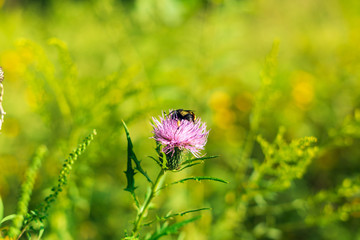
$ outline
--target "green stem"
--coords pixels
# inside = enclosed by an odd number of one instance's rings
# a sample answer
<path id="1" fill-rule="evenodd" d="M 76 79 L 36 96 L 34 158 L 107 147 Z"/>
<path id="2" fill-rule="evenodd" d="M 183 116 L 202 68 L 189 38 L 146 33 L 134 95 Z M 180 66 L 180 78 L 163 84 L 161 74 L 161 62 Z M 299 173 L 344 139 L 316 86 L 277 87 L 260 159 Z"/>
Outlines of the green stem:
<path id="1" fill-rule="evenodd" d="M 161 169 L 156 179 L 151 188 L 151 191 L 146 198 L 143 204 L 139 209 L 134 225 L 133 231 L 133 236 L 136 236 L 138 233 L 140 225 L 147 210 L 159 187 L 159 185 L 163 176 L 164 176 L 165 170 L 163 169 Z"/>

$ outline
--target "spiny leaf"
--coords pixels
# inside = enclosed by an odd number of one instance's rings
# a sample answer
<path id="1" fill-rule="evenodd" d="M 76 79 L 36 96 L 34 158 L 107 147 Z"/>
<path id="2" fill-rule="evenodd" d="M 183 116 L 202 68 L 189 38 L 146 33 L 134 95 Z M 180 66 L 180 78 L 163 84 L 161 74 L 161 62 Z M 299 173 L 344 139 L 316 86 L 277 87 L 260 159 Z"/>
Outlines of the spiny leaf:
<path id="1" fill-rule="evenodd" d="M 167 187 L 173 185 L 180 183 L 182 183 L 186 181 L 192 180 L 199 181 L 207 180 L 220 182 L 225 183 L 227 184 L 228 182 L 224 180 L 218 178 L 206 176 L 202 176 L 198 177 L 193 177 L 185 178 L 175 182 L 168 184 L 164 185 L 163 187 L 158 190 L 158 191 Z"/>
<path id="2" fill-rule="evenodd" d="M 146 178 L 151 184 L 152 182 L 151 180 L 145 171 L 142 168 L 140 164 L 140 162 L 137 158 L 133 150 L 133 145 L 131 140 L 129 131 L 124 121 L 122 121 L 126 134 L 127 139 L 128 143 L 128 167 L 129 165 L 129 161 L 132 159 L 134 162 L 136 166 L 135 169 L 139 171 L 142 175 L 146 177 Z M 134 179 L 133 177 L 135 173 L 133 173 L 132 177 L 132 182 Z M 128 174 L 132 174 L 130 170 L 130 173 Z"/>
<path id="3" fill-rule="evenodd" d="M 127 166 L 127 170 L 123 172 L 126 174 L 127 182 L 127 187 L 123 190 L 130 192 L 130 193 L 134 193 L 134 192 L 137 187 L 135 187 L 134 175 L 135 175 L 134 169 L 132 167 L 131 162 L 131 158 L 130 161 L 128 159 Z"/>
<path id="4" fill-rule="evenodd" d="M 123 172 L 126 174 L 127 182 L 127 186 L 124 190 L 133 194 L 136 192 L 134 192 L 136 188 L 135 185 L 134 174 L 135 176 L 135 171 L 132 165 L 132 158 L 131 154 L 133 150 L 132 149 L 132 144 L 128 130 L 126 125 L 124 121 L 123 123 L 128 141 L 128 145 L 127 164 L 127 170 Z"/>
<path id="5" fill-rule="evenodd" d="M 150 237 L 149 240 L 154 240 L 158 239 L 163 236 L 172 234 L 176 234 L 180 228 L 187 224 L 197 220 L 202 216 L 196 216 L 196 217 L 181 221 L 171 225 L 165 225 Z"/>

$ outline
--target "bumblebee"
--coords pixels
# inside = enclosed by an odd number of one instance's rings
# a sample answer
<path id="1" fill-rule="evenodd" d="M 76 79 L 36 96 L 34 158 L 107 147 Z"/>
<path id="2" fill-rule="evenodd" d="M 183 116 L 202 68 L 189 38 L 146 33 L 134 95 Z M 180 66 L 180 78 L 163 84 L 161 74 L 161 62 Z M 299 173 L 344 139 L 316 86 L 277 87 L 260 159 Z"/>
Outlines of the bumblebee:
<path id="1" fill-rule="evenodd" d="M 178 110 L 174 110 L 169 113 L 170 118 L 173 119 L 177 120 L 178 127 L 180 124 L 181 120 L 185 120 L 193 122 L 195 122 L 196 118 L 196 117 L 195 113 L 191 110 L 177 109 Z"/>

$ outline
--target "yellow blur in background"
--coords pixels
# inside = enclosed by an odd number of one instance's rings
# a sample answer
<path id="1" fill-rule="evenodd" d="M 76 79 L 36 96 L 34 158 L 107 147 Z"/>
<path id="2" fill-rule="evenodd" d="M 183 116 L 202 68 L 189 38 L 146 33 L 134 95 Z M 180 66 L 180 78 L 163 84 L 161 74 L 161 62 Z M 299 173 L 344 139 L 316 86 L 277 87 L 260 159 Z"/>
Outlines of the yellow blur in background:
<path id="1" fill-rule="evenodd" d="M 210 132 L 205 154 L 221 156 L 186 172 L 184 176 L 209 175 L 225 179 L 231 183 L 226 186 L 210 183 L 184 184 L 183 188 L 158 196 L 155 205 L 167 207 L 161 213 L 211 206 L 212 210 L 203 214 L 201 220 L 185 227 L 179 234 L 164 239 L 235 239 L 242 232 L 249 233 L 243 239 L 354 239 L 359 236 L 359 214 L 354 214 L 320 228 L 295 227 L 299 218 L 294 211 L 277 218 L 270 215 L 260 221 L 256 208 L 246 223 L 242 217 L 245 210 L 238 204 L 242 184 L 254 159 L 265 159 L 261 148 L 255 140 L 251 145 L 248 139 L 259 135 L 272 142 L 282 125 L 286 130 L 285 141 L 306 136 L 315 136 L 318 140 L 319 154 L 308 167 L 307 173 L 291 185 L 290 190 L 275 195 L 266 204 L 282 204 L 293 197 L 305 197 L 324 189 L 332 189 L 339 185 L 346 176 L 357 176 L 360 165 L 358 148 L 360 133 L 359 119 L 355 116 L 360 106 L 359 90 L 360 82 L 359 41 L 360 5 L 358 1 L 292 1 L 234 0 L 212 1 L 143 0 L 131 1 L 100 0 L 88 1 L 0 1 L 0 64 L 5 72 L 3 106 L 6 113 L 0 136 L 0 192 L 5 208 L 5 216 L 14 213 L 21 183 L 30 159 L 39 145 L 45 144 L 49 150 L 37 178 L 30 207 L 35 208 L 49 192 L 56 179 L 63 160 L 82 138 L 95 128 L 99 134 L 87 151 L 75 165 L 67 189 L 51 211 L 44 239 L 120 239 L 131 226 L 135 211 L 129 194 L 123 190 L 126 185 L 126 141 L 121 121 L 125 121 L 130 129 L 136 154 L 151 177 L 157 172 L 154 163 L 147 156 L 155 154 L 150 122 L 152 116 L 157 116 L 170 109 L 191 109 L 207 124 Z M 269 80 L 262 77 L 268 68 L 266 60 L 276 38 L 280 42 L 275 65 L 270 69 Z M 137 174 L 136 178 L 139 191 L 146 192 L 146 181 Z M 336 212 L 333 205 L 322 206 L 328 214 Z M 244 149 L 249 149 L 248 158 L 244 160 Z M 171 173 L 167 181 L 179 179 Z M 254 204 L 265 204 L 259 196 Z M 355 199 L 349 205 L 353 206 L 359 200 Z M 264 222 L 270 226 L 263 231 Z"/>

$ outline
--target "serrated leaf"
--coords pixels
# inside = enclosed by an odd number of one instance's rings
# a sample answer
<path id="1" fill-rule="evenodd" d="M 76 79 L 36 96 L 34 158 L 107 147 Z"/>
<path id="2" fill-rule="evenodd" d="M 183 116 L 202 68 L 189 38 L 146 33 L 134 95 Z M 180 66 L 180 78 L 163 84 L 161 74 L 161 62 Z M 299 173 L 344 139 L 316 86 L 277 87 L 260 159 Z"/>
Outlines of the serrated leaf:
<path id="1" fill-rule="evenodd" d="M 135 182 L 134 178 L 135 172 L 133 168 L 132 167 L 131 160 L 132 159 L 128 158 L 127 165 L 127 170 L 125 171 L 124 172 L 126 176 L 127 180 L 127 187 L 123 190 L 130 192 L 130 193 L 134 193 L 134 192 L 137 187 L 135 187 Z"/>
<path id="2" fill-rule="evenodd" d="M 165 188 L 170 186 L 173 185 L 180 183 L 185 183 L 183 182 L 191 180 L 200 181 L 207 180 L 211 181 L 215 181 L 225 183 L 227 184 L 228 182 L 222 179 L 217 178 L 213 177 L 205 176 L 201 176 L 199 177 L 193 177 L 185 178 L 175 182 L 168 184 L 164 185 L 163 187 L 158 190 L 158 191 Z"/>
<path id="3" fill-rule="evenodd" d="M 127 174 L 125 171 L 127 178 L 129 175 L 128 183 L 128 187 L 125 189 L 128 189 L 129 185 L 129 183 L 134 185 L 131 186 L 131 184 L 129 189 L 130 189 L 134 188 L 133 191 L 135 188 L 134 183 L 134 177 L 135 173 L 134 168 L 132 168 L 131 160 L 133 160 L 135 164 L 135 169 L 140 172 L 143 176 L 145 176 L 147 180 L 151 183 L 153 183 L 147 174 L 142 168 L 140 164 L 140 162 L 137 158 L 134 151 L 133 150 L 133 146 L 130 135 L 129 131 L 124 121 L 122 121 L 125 131 L 127 139 L 128 145 L 128 164 L 127 162 L 128 167 L 127 171 L 129 170 L 129 172 Z M 131 168 L 129 168 L 130 164 L 131 166 Z M 129 181 L 130 179 L 130 183 Z"/>
<path id="4" fill-rule="evenodd" d="M 196 217 L 184 220 L 171 225 L 165 225 L 161 228 L 148 239 L 151 240 L 155 240 L 160 238 L 160 237 L 172 234 L 176 234 L 180 228 L 184 226 L 189 223 L 193 222 L 199 219 L 202 216 L 196 216 Z"/>
<path id="5" fill-rule="evenodd" d="M 125 171 L 124 172 L 126 176 L 127 180 L 127 186 L 124 190 L 129 192 L 133 194 L 136 188 L 135 185 L 134 174 L 135 176 L 135 171 L 132 165 L 132 155 L 130 154 L 134 154 L 132 148 L 133 148 L 129 133 L 129 132 L 125 123 L 124 121 L 123 123 L 126 134 L 128 142 L 128 146 L 127 163 L 127 170 Z"/>

